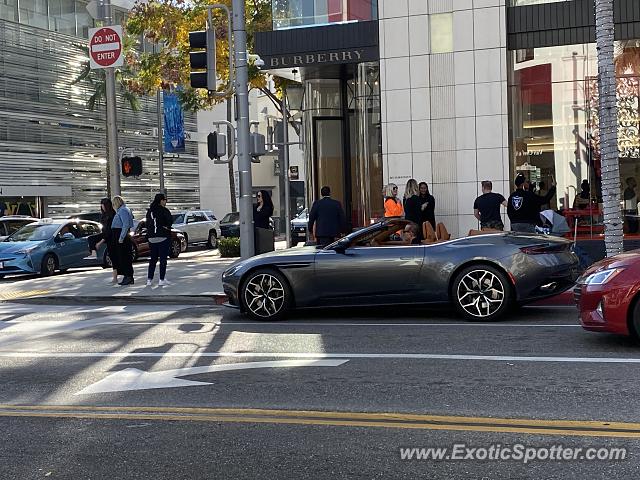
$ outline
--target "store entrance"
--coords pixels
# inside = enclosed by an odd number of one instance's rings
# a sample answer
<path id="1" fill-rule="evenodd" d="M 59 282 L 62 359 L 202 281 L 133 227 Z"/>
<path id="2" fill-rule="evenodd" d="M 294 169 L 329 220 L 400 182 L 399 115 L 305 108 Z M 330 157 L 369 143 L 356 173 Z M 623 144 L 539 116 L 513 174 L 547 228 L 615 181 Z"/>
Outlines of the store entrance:
<path id="1" fill-rule="evenodd" d="M 343 127 L 341 117 L 315 117 L 313 125 L 314 153 L 314 172 L 316 172 L 314 186 L 314 192 L 315 198 L 321 198 L 320 191 L 323 186 L 327 186 L 331 188 L 332 197 L 346 207 L 351 203 L 345 194 L 345 173 Z"/>

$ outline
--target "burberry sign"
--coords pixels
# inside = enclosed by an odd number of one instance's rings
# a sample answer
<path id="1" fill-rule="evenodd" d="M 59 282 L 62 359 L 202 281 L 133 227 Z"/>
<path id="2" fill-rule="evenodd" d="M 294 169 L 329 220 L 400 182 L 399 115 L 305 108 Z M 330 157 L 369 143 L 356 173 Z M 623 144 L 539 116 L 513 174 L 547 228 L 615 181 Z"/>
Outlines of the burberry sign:
<path id="1" fill-rule="evenodd" d="M 307 53 L 301 54 L 284 55 L 268 57 L 265 62 L 265 67 L 273 69 L 278 68 L 312 66 L 327 64 L 358 63 L 378 60 L 378 54 L 377 49 L 365 48 L 352 49 L 336 51 Z"/>

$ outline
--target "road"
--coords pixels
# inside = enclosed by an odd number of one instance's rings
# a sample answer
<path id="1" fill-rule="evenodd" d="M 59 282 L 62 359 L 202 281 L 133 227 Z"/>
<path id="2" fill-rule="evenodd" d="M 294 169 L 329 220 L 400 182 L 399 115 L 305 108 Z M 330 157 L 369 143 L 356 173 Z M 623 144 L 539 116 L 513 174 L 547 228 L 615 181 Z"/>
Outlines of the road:
<path id="1" fill-rule="evenodd" d="M 484 479 L 636 478 L 640 430 L 635 399 L 639 398 L 640 348 L 626 338 L 585 333 L 576 323 L 576 311 L 568 308 L 525 308 L 501 323 L 477 324 L 462 322 L 446 310 L 402 309 L 300 312 L 281 323 L 255 323 L 231 310 L 174 305 L 42 306 L 0 303 L 0 424 L 6 440 L 0 452 L 0 479 L 68 478 L 275 479 L 373 478 Z M 627 459 L 620 461 L 573 461 L 401 460 L 401 447 L 452 447 L 456 444 L 483 449 L 522 445 L 532 449 L 560 445 L 566 448 L 613 447 L 627 449 Z"/>

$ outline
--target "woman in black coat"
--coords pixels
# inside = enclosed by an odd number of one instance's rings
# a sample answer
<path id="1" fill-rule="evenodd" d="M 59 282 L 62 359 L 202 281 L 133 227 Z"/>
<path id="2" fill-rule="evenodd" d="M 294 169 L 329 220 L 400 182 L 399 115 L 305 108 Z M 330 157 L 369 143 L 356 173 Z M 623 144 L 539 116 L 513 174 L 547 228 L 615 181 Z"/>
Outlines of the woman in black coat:
<path id="1" fill-rule="evenodd" d="M 427 221 L 431 224 L 435 231 L 436 228 L 435 215 L 435 198 L 430 194 L 427 183 L 421 182 L 419 185 L 419 189 L 418 202 L 420 210 L 420 224 L 421 224 Z"/>
<path id="2" fill-rule="evenodd" d="M 113 284 L 117 283 L 117 272 L 115 259 L 116 253 L 116 241 L 112 238 L 111 229 L 113 218 L 116 214 L 110 198 L 103 198 L 100 205 L 101 211 L 101 215 L 100 222 L 102 226 L 101 234 L 99 234 L 88 237 L 89 249 L 92 254 L 95 250 L 95 254 L 97 259 L 98 250 L 104 242 L 106 245 L 106 250 L 112 263 L 112 272 L 113 276 L 112 281 Z"/>
<path id="3" fill-rule="evenodd" d="M 260 190 L 256 195 L 257 202 L 254 206 L 253 214 L 254 224 L 255 228 L 271 229 L 270 221 L 274 211 L 274 207 L 269 193 L 265 190 Z"/>

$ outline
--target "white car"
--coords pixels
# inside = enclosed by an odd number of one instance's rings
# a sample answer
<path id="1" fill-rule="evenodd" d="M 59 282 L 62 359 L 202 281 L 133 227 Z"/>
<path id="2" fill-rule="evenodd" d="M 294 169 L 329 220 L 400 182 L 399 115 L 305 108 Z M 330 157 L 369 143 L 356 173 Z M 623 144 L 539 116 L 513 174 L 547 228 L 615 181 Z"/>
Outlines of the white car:
<path id="1" fill-rule="evenodd" d="M 211 210 L 190 210 L 188 211 L 176 212 L 172 214 L 173 222 L 173 228 L 183 233 L 186 238 L 187 246 L 193 244 L 201 244 L 206 243 L 207 247 L 212 248 L 217 248 L 218 240 L 221 236 L 221 232 L 219 222 Z"/>
<path id="2" fill-rule="evenodd" d="M 18 230 L 25 225 L 32 223 L 38 222 L 41 220 L 38 218 L 20 215 L 9 215 L 7 216 L 0 217 L 0 241 L 4 240 L 13 233 Z"/>

